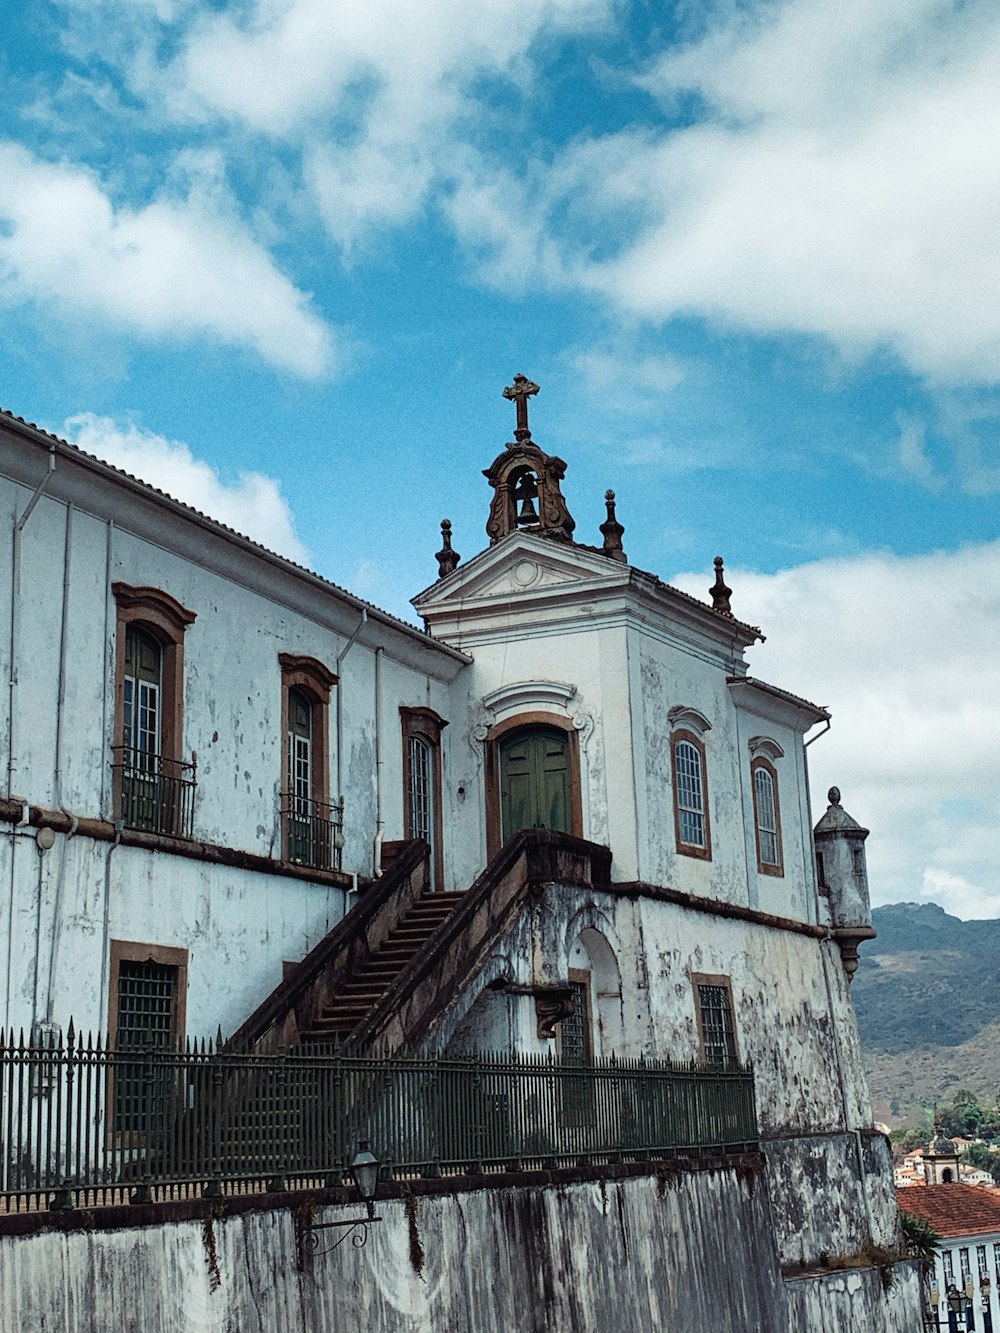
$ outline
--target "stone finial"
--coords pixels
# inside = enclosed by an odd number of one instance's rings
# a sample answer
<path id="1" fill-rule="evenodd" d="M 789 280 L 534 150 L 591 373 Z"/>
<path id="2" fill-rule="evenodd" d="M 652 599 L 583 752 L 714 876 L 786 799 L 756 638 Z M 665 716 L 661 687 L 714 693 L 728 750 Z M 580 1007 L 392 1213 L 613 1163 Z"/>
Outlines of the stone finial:
<path id="1" fill-rule="evenodd" d="M 839 806 L 841 802 L 841 793 L 839 788 L 833 785 L 828 792 L 828 801 L 831 806 Z"/>
<path id="2" fill-rule="evenodd" d="M 441 521 L 441 528 L 443 545 L 441 550 L 435 554 L 439 567 L 439 579 L 445 577 L 454 571 L 460 561 L 460 555 L 452 549 L 451 536 L 452 524 L 447 518 Z"/>
<path id="3" fill-rule="evenodd" d="M 713 610 L 723 615 L 733 619 L 730 602 L 732 590 L 725 584 L 723 575 L 724 569 L 724 561 L 720 555 L 714 558 L 715 582 L 709 590 L 712 600 Z"/>
<path id="4" fill-rule="evenodd" d="M 616 517 L 616 511 L 615 492 L 610 489 L 605 492 L 605 499 L 607 511 L 607 520 L 599 526 L 603 537 L 603 550 L 608 557 L 621 563 L 627 563 L 627 558 L 622 546 L 622 539 L 624 528 Z"/>
<path id="5" fill-rule="evenodd" d="M 512 385 L 506 387 L 503 391 L 504 397 L 515 402 L 517 415 L 516 419 L 515 440 L 519 443 L 530 441 L 531 435 L 528 423 L 528 414 L 527 401 L 528 397 L 536 395 L 539 391 L 539 386 L 522 374 L 516 374 Z"/>

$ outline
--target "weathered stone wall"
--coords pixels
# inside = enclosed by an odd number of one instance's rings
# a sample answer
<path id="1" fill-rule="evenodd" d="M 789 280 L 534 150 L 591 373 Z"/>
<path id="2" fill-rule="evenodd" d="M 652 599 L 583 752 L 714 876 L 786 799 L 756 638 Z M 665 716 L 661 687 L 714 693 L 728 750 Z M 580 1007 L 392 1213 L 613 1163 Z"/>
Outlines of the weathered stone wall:
<path id="1" fill-rule="evenodd" d="M 814 1333 L 866 1333 L 874 1327 L 882 1333 L 915 1333 L 923 1327 L 920 1302 L 919 1279 L 913 1265 L 894 1267 L 891 1290 L 885 1291 L 883 1275 L 877 1268 L 851 1269 L 827 1275 L 791 1280 L 786 1285 L 789 1328 Z"/>
<path id="2" fill-rule="evenodd" d="M 856 1254 L 869 1245 L 896 1250 L 902 1243 L 895 1198 L 891 1196 L 892 1167 L 887 1139 L 875 1131 L 856 1133 L 823 1134 L 764 1141 L 761 1145 L 768 1162 L 767 1178 L 772 1202 L 776 1240 L 781 1261 L 785 1265 L 813 1265 Z"/>
<path id="3" fill-rule="evenodd" d="M 513 1333 L 560 1333 L 595 1329 L 634 1333 L 665 1329 L 737 1333 L 834 1332 L 897 1333 L 920 1326 L 916 1281 L 909 1265 L 895 1266 L 892 1290 L 885 1292 L 878 1270 L 858 1270 L 784 1284 L 772 1239 L 767 1189 L 755 1173 L 730 1168 L 682 1173 L 667 1181 L 654 1177 L 542 1187 L 493 1188 L 385 1201 L 364 1250 L 345 1243 L 334 1252 L 313 1256 L 304 1272 L 297 1271 L 294 1218 L 289 1210 L 251 1212 L 236 1217 L 103 1232 L 80 1230 L 0 1239 L 0 1327 L 102 1333 L 112 1326 L 124 1333 L 320 1333 Z M 354 1213 L 330 1207 L 317 1213 L 317 1222 Z M 342 1233 L 325 1232 L 323 1246 Z"/>

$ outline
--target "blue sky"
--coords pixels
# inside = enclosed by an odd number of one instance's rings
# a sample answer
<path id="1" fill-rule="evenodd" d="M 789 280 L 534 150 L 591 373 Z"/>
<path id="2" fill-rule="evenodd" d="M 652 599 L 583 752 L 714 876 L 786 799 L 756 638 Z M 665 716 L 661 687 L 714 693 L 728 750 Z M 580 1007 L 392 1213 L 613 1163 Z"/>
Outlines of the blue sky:
<path id="1" fill-rule="evenodd" d="M 630 559 L 703 595 L 716 553 L 726 556 L 737 612 L 769 632 L 752 669 L 835 709 L 835 730 L 811 750 L 817 804 L 831 781 L 874 834 L 870 845 L 875 899 L 932 897 L 964 915 L 1000 915 L 997 653 L 1000 459 L 1000 170 L 1000 12 L 976 0 L 789 0 L 660 4 L 606 0 L 341 0 L 114 0 L 25 0 L 0 15 L 0 404 L 133 470 L 398 613 L 434 577 L 439 520 L 449 516 L 463 556 L 483 547 L 487 496 L 481 472 L 510 436 L 514 414 L 500 391 L 521 370 L 543 386 L 531 409 L 535 439 L 570 464 L 565 487 L 581 540 L 597 540 L 604 488 L 616 488 Z"/>

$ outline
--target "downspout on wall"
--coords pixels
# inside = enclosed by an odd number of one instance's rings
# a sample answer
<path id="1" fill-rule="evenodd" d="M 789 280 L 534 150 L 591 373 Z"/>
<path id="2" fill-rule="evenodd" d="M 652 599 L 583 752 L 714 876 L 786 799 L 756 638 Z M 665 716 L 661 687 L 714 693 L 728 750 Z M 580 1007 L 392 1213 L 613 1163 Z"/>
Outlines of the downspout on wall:
<path id="1" fill-rule="evenodd" d="M 368 619 L 367 608 L 362 608 L 361 619 L 336 660 L 336 673 L 338 677 L 335 708 L 336 712 L 336 798 L 342 804 L 344 799 L 342 774 L 343 726 L 342 684 L 340 678 L 342 674 L 342 664 L 351 650 Z"/>
<path id="2" fill-rule="evenodd" d="M 10 637 L 8 680 L 8 719 L 7 728 L 8 750 L 6 791 L 8 799 L 20 803 L 22 807 L 22 818 L 11 825 L 10 840 L 10 879 L 7 909 L 7 972 L 5 988 L 4 1028 L 9 1026 L 10 1019 L 14 908 L 16 884 L 15 871 L 16 844 L 19 828 L 28 822 L 28 799 L 15 793 L 14 786 L 17 763 L 16 719 L 20 614 L 19 616 L 22 535 L 36 505 L 50 483 L 56 467 L 56 449 L 53 443 L 48 449 L 48 465 L 46 473 L 38 484 L 19 518 L 15 516 L 12 537 Z"/>
<path id="3" fill-rule="evenodd" d="M 66 516 L 63 590 L 59 650 L 59 664 L 56 721 L 54 790 L 54 804 L 71 822 L 62 847 L 52 908 L 52 924 L 44 1004 L 40 1008 L 45 1021 L 52 1023 L 53 991 L 58 951 L 61 940 L 61 915 L 68 858 L 67 845 L 75 835 L 80 821 L 65 805 L 63 793 L 63 725 L 66 693 L 68 628 L 72 563 L 73 521 L 74 505 L 69 503 Z M 36 997 L 38 981 L 36 976 Z"/>
<path id="4" fill-rule="evenodd" d="M 385 648 L 378 646 L 375 653 L 374 692 L 374 710 L 376 769 L 376 828 L 373 851 L 373 873 L 376 879 L 382 876 L 381 854 L 384 835 L 383 796 L 383 771 L 381 705 L 382 692 L 381 687 L 382 663 Z"/>
<path id="5" fill-rule="evenodd" d="M 56 450 L 54 444 L 49 446 L 47 471 L 33 493 L 19 519 L 15 520 L 12 544 L 12 561 L 10 647 L 8 691 L 9 698 L 8 719 L 8 748 L 7 799 L 17 800 L 14 791 L 14 775 L 17 765 L 15 736 L 16 720 L 15 706 L 18 671 L 18 647 L 20 620 L 19 612 L 20 588 L 21 546 L 22 533 L 36 505 L 50 482 L 56 468 Z"/>

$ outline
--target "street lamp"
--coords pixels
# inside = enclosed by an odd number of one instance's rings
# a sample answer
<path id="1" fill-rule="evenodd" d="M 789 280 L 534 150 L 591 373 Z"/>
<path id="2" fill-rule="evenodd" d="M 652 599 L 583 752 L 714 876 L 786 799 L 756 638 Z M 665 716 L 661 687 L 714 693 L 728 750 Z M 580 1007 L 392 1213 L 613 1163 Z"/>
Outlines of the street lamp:
<path id="1" fill-rule="evenodd" d="M 948 1287 L 946 1295 L 946 1300 L 949 1316 L 949 1325 L 952 1330 L 959 1330 L 959 1319 L 973 1303 L 967 1291 L 971 1289 L 971 1281 L 966 1284 L 966 1292 L 961 1291 L 953 1284 Z"/>
<path id="2" fill-rule="evenodd" d="M 361 1198 L 365 1202 L 369 1220 L 374 1220 L 374 1202 L 376 1195 L 381 1163 L 370 1150 L 370 1142 L 364 1139 L 359 1141 L 358 1150 L 351 1162 L 349 1168 Z"/>

